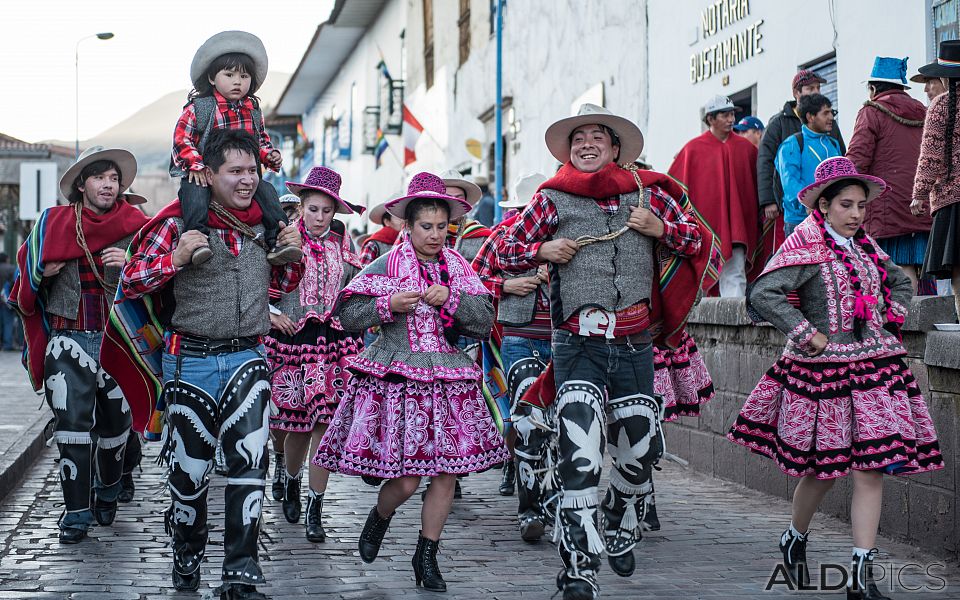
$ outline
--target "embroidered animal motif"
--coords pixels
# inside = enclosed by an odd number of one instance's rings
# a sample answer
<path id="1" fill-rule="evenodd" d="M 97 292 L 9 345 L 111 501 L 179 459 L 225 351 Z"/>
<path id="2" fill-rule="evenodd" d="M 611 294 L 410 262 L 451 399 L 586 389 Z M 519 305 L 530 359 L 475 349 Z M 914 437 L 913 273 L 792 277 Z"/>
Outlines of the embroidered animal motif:
<path id="1" fill-rule="evenodd" d="M 193 526 L 195 522 L 197 511 L 195 508 L 177 501 L 173 501 L 173 523 L 182 523 L 188 526 Z"/>
<path id="2" fill-rule="evenodd" d="M 108 399 L 121 401 L 120 409 L 123 414 L 130 413 L 130 407 L 121 389 L 111 377 L 102 369 L 97 372 L 97 381 L 99 390 L 112 385 L 107 392 Z"/>
<path id="3" fill-rule="evenodd" d="M 242 508 L 242 521 L 243 525 L 247 525 L 260 518 L 264 494 L 262 489 L 251 492 L 252 493 L 248 494 L 243 503 Z"/>
<path id="4" fill-rule="evenodd" d="M 67 411 L 67 388 L 65 375 L 62 371 L 54 374 L 47 378 L 45 382 L 46 387 L 51 393 L 51 403 L 54 410 Z"/>
<path id="5" fill-rule="evenodd" d="M 188 475 L 196 488 L 201 486 L 212 467 L 211 461 L 196 458 L 191 456 L 187 453 L 183 439 L 178 429 L 172 428 L 171 432 L 173 448 L 170 463 L 170 468 L 178 467 Z"/>
<path id="6" fill-rule="evenodd" d="M 236 448 L 238 453 L 247 460 L 249 466 L 255 468 L 260 462 L 263 456 L 269 434 L 269 420 L 270 416 L 268 410 L 263 410 L 262 427 L 256 430 L 250 432 L 236 443 Z"/>
<path id="7" fill-rule="evenodd" d="M 532 466 L 526 461 L 519 462 L 518 475 L 520 481 L 526 489 L 533 490 L 536 483 L 536 477 Z"/>
<path id="8" fill-rule="evenodd" d="M 83 368 L 89 369 L 92 373 L 96 373 L 98 369 L 96 361 L 74 340 L 68 337 L 62 336 L 56 336 L 49 341 L 47 348 L 47 354 L 52 355 L 54 359 L 59 360 L 61 354 L 65 351 L 69 351 L 71 357 Z"/>
<path id="9" fill-rule="evenodd" d="M 578 448 L 572 456 L 572 462 L 580 458 L 585 459 L 588 464 L 577 467 L 577 471 L 584 472 L 590 471 L 596 473 L 600 471 L 602 466 L 602 452 L 600 446 L 601 442 L 600 421 L 596 419 L 591 420 L 589 431 L 585 431 L 579 424 L 566 418 L 563 418 L 569 438 Z"/>
<path id="10" fill-rule="evenodd" d="M 78 468 L 75 462 L 66 458 L 61 458 L 60 463 L 59 472 L 61 481 L 72 480 L 76 480 L 78 473 Z"/>
<path id="11" fill-rule="evenodd" d="M 643 436 L 641 440 L 635 444 L 631 444 L 626 431 L 626 427 L 621 427 L 618 437 L 616 445 L 608 444 L 608 448 L 613 461 L 619 466 L 638 474 L 644 469 L 638 459 L 644 457 L 649 451 L 654 431 L 654 426 L 651 420 L 648 434 Z"/>

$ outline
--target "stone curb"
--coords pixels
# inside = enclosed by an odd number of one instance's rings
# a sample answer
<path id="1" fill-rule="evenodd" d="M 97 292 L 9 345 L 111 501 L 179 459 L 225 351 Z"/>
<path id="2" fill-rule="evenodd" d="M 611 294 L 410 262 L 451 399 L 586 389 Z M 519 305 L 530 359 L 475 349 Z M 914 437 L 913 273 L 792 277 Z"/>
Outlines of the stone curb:
<path id="1" fill-rule="evenodd" d="M 0 458 L 0 502 L 4 499 L 8 493 L 14 490 L 21 479 L 40 456 L 46 447 L 43 432 L 47 422 L 52 415 L 47 411 L 39 411 L 36 419 L 19 435 L 15 441 Z"/>

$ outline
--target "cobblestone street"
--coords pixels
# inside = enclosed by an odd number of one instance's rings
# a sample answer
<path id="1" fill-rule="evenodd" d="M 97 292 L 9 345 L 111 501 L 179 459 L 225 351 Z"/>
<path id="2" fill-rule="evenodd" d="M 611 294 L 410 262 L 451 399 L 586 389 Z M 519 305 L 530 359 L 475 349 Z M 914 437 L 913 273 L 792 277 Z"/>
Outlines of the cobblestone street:
<path id="1" fill-rule="evenodd" d="M 47 449 L 20 486 L 7 495 L 0 517 L 4 533 L 0 554 L 0 599 L 144 599 L 161 597 L 200 598 L 200 594 L 174 594 L 170 589 L 170 557 L 160 515 L 167 502 L 162 483 L 162 469 L 153 462 L 158 446 L 151 445 L 140 475 L 135 502 L 121 507 L 114 526 L 93 528 L 89 539 L 76 546 L 61 546 L 56 540 L 56 523 L 61 510 L 53 449 Z M 637 574 L 631 579 L 617 578 L 605 564 L 600 574 L 603 598 L 735 598 L 739 600 L 797 597 L 787 590 L 762 591 L 778 556 L 776 541 L 788 518 L 789 505 L 780 500 L 702 476 L 669 462 L 657 476 L 658 504 L 663 530 L 647 534 L 637 551 Z M 355 549 L 360 528 L 376 491 L 353 478 L 332 476 L 325 509 L 326 544 L 306 543 L 302 527 L 285 523 L 278 502 L 266 501 L 260 551 L 268 584 L 261 589 L 275 600 L 311 597 L 376 599 L 436 597 L 415 587 L 409 562 L 415 547 L 420 504 L 419 493 L 396 515 L 379 558 L 373 565 L 362 564 Z M 466 478 L 463 499 L 455 503 L 441 547 L 440 563 L 449 586 L 448 598 L 488 599 L 551 598 L 560 561 L 550 542 L 528 545 L 519 539 L 514 522 L 515 499 L 497 495 L 498 472 Z M 913 551 L 910 547 L 881 538 L 881 564 L 937 564 L 930 572 L 947 580 L 946 589 L 938 580 L 920 576 L 921 567 L 903 568 L 902 583 L 906 588 L 931 584 L 941 590 L 912 593 L 896 589 L 894 599 L 960 598 L 960 581 L 955 563 Z M 849 554 L 849 527 L 835 519 L 817 518 L 811 537 L 809 555 L 814 564 L 847 562 Z M 212 489 L 211 536 L 202 589 L 205 598 L 218 582 L 222 552 L 222 479 L 214 477 Z M 802 594 L 805 599 L 841 598 L 841 592 Z"/>

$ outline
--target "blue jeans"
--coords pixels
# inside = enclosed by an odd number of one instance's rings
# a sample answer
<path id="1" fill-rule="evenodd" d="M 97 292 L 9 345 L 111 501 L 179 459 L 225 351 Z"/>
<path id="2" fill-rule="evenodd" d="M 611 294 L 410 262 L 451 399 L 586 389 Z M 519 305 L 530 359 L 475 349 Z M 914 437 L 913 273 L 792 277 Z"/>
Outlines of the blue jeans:
<path id="1" fill-rule="evenodd" d="M 799 226 L 799 223 L 795 224 L 784 222 L 784 232 L 786 238 L 793 233 L 792 232 Z"/>
<path id="2" fill-rule="evenodd" d="M 551 359 L 552 355 L 551 341 L 548 339 L 541 339 L 525 338 L 517 336 L 505 336 L 502 341 L 500 351 L 501 359 L 505 373 L 509 371 L 510 367 L 517 361 L 523 358 L 531 357 L 534 355 L 534 351 L 539 354 L 539 359 L 546 363 Z"/>
<path id="3" fill-rule="evenodd" d="M 17 322 L 17 317 L 13 310 L 4 302 L 0 301 L 0 347 L 4 350 L 13 350 L 13 335 L 14 327 Z"/>

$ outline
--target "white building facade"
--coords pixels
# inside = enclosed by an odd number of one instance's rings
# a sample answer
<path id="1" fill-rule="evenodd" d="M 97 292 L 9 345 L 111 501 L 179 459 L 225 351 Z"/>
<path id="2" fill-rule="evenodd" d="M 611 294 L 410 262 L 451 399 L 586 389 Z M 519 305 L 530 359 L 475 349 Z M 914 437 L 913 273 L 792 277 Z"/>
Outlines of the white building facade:
<path id="1" fill-rule="evenodd" d="M 851 136 L 857 112 L 867 98 L 866 83 L 876 56 L 909 57 L 907 78 L 934 57 L 932 3 L 928 0 L 808 0 L 800 4 L 775 0 L 648 0 L 650 59 L 649 63 L 650 107 L 648 122 L 641 125 L 647 135 L 647 156 L 657 170 L 666 170 L 683 144 L 702 132 L 701 106 L 715 94 L 731 97 L 742 110 L 737 117 L 752 114 L 767 122 L 791 97 L 791 81 L 798 68 L 812 68 L 829 81 L 822 89 L 839 112 L 837 121 L 846 141 Z M 922 85 L 911 84 L 911 95 L 926 102 Z M 946 8 L 956 11 L 956 1 Z"/>
<path id="2" fill-rule="evenodd" d="M 502 85 L 505 195 L 518 176 L 535 170 L 549 176 L 559 166 L 542 142 L 545 130 L 555 120 L 573 114 L 582 102 L 593 102 L 636 121 L 645 134 L 644 158 L 657 170 L 666 171 L 679 148 L 702 131 L 701 105 L 714 94 L 730 96 L 745 114 L 754 114 L 766 122 L 791 98 L 791 80 L 798 68 L 812 68 L 829 80 L 823 91 L 835 101 L 840 129 L 849 140 L 856 114 L 866 97 L 865 84 L 876 56 L 910 57 L 908 76 L 936 56 L 936 40 L 956 38 L 960 0 L 809 0 L 801 5 L 773 0 L 504 0 Z M 338 0 L 329 21 L 322 25 L 279 102 L 278 115 L 301 115 L 306 135 L 315 143 L 310 161 L 335 168 L 344 177 L 344 198 L 370 207 L 400 193 L 412 173 L 452 169 L 493 181 L 495 132 L 496 41 L 493 12 L 498 0 Z M 416 161 L 406 166 L 399 123 L 403 104 L 425 129 L 415 145 Z M 377 122 L 384 129 L 386 145 L 378 167 L 372 150 Z M 924 100 L 922 86 L 913 84 L 910 94 Z M 377 67 L 383 60 L 390 79 Z"/>
<path id="3" fill-rule="evenodd" d="M 342 178 L 341 196 L 349 202 L 370 207 L 399 194 L 405 184 L 402 164 L 403 150 L 399 127 L 399 118 L 402 102 L 393 97 L 396 89 L 403 90 L 403 32 L 405 24 L 405 0 L 342 0 L 336 4 L 328 21 L 321 25 L 277 105 L 277 115 L 300 115 L 304 132 L 313 147 L 303 158 L 295 178 L 302 181 L 311 166 L 324 165 L 336 170 Z M 383 125 L 387 147 L 381 156 L 379 167 L 375 153 L 377 125 Z M 353 227 L 365 228 L 365 219 L 355 217 L 347 219 Z"/>

